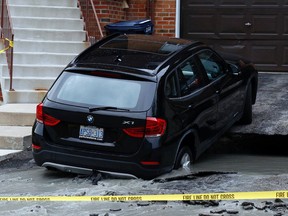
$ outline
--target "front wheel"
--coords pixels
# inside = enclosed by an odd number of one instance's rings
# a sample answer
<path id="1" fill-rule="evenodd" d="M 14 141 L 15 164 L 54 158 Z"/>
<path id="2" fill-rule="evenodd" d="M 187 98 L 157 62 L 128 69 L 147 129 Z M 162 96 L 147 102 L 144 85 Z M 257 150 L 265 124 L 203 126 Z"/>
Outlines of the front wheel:
<path id="1" fill-rule="evenodd" d="M 193 160 L 193 156 L 191 151 L 189 147 L 187 146 L 183 146 L 179 152 L 177 156 L 176 162 L 174 168 L 175 169 L 184 168 L 192 164 Z"/>
<path id="2" fill-rule="evenodd" d="M 246 96 L 243 112 L 242 118 L 241 118 L 239 122 L 241 123 L 239 124 L 251 124 L 252 122 L 252 88 L 250 83 L 247 90 Z"/>

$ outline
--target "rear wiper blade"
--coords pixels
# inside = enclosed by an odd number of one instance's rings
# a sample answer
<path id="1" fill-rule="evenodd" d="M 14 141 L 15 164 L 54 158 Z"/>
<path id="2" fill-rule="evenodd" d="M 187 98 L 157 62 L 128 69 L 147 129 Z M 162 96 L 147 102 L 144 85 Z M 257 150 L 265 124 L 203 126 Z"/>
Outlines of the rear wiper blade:
<path id="1" fill-rule="evenodd" d="M 124 111 L 130 111 L 129 109 L 121 108 L 110 106 L 105 106 L 101 107 L 91 107 L 90 106 L 89 111 L 92 112 L 100 110 L 109 110 Z"/>

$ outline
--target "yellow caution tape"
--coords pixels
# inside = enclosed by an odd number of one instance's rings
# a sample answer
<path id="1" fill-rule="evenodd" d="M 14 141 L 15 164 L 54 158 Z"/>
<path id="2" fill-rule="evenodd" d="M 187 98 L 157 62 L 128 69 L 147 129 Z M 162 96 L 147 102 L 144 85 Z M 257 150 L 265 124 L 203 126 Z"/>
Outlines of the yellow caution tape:
<path id="1" fill-rule="evenodd" d="M 80 201 L 91 202 L 97 201 L 95 202 L 102 201 L 110 202 L 117 201 L 125 201 L 129 202 L 134 201 L 182 201 L 205 200 L 241 200 L 272 199 L 277 199 L 275 198 L 284 199 L 288 199 L 288 191 L 265 191 L 263 192 L 242 192 L 220 193 L 216 193 L 194 194 L 171 194 L 149 195 L 132 195 L 110 196 L 20 196 L 22 197 L 16 196 L 0 197 L 0 201 L 61 201 L 67 201 L 65 202 L 74 201 Z"/>
<path id="2" fill-rule="evenodd" d="M 14 47 L 14 42 L 8 39 L 9 38 L 5 38 L 3 39 L 9 42 L 7 43 L 9 43 L 7 47 L 1 50 L 0 49 L 0 54 L 13 47 Z"/>

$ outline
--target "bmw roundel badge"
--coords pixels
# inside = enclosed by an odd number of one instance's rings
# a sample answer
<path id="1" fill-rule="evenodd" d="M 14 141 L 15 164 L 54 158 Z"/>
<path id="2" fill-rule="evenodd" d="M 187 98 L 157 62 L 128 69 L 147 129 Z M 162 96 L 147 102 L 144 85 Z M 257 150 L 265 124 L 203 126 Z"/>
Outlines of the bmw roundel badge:
<path id="1" fill-rule="evenodd" d="M 91 124 L 94 122 L 94 117 L 92 115 L 88 115 L 87 118 L 87 122 Z"/>

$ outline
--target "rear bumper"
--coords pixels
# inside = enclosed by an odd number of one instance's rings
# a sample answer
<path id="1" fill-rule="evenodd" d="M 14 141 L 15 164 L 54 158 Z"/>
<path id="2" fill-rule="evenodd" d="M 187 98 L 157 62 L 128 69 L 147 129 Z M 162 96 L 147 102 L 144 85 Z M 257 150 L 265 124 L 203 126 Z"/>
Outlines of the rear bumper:
<path id="1" fill-rule="evenodd" d="M 177 151 L 175 145 L 160 145 L 159 137 L 149 140 L 145 140 L 145 142 L 139 150 L 133 154 L 126 154 L 101 150 L 94 148 L 89 149 L 66 145 L 55 144 L 50 140 L 46 140 L 44 134 L 44 129 L 42 124 L 35 124 L 32 131 L 33 155 L 35 161 L 38 166 L 50 167 L 67 172 L 79 173 L 86 174 L 92 171 L 96 171 L 121 174 L 127 176 L 127 175 L 145 179 L 152 179 L 160 175 L 168 172 L 172 170 L 174 163 L 173 159 Z"/>
<path id="2" fill-rule="evenodd" d="M 88 174 L 93 171 L 97 171 L 101 172 L 126 176 L 136 177 L 146 179 L 152 179 L 160 175 L 168 172 L 172 170 L 172 167 L 163 167 L 160 165 L 151 167 L 145 167 L 135 162 L 131 162 L 118 160 L 113 160 L 86 156 L 73 154 L 69 154 L 60 152 L 56 152 L 47 150 L 41 150 L 39 151 L 33 151 L 33 156 L 35 161 L 38 166 L 52 167 L 58 169 L 62 171 L 83 174 Z"/>
<path id="3" fill-rule="evenodd" d="M 54 168 L 56 169 L 64 172 L 75 173 L 87 175 L 89 175 L 93 174 L 93 171 L 94 170 L 85 168 L 72 166 L 68 165 L 58 164 L 56 163 L 46 162 L 41 166 L 49 168 Z M 133 178 L 137 178 L 136 176 L 128 174 L 122 173 L 110 172 L 99 170 L 99 172 L 103 173 L 107 173 L 113 175 L 126 177 Z"/>

